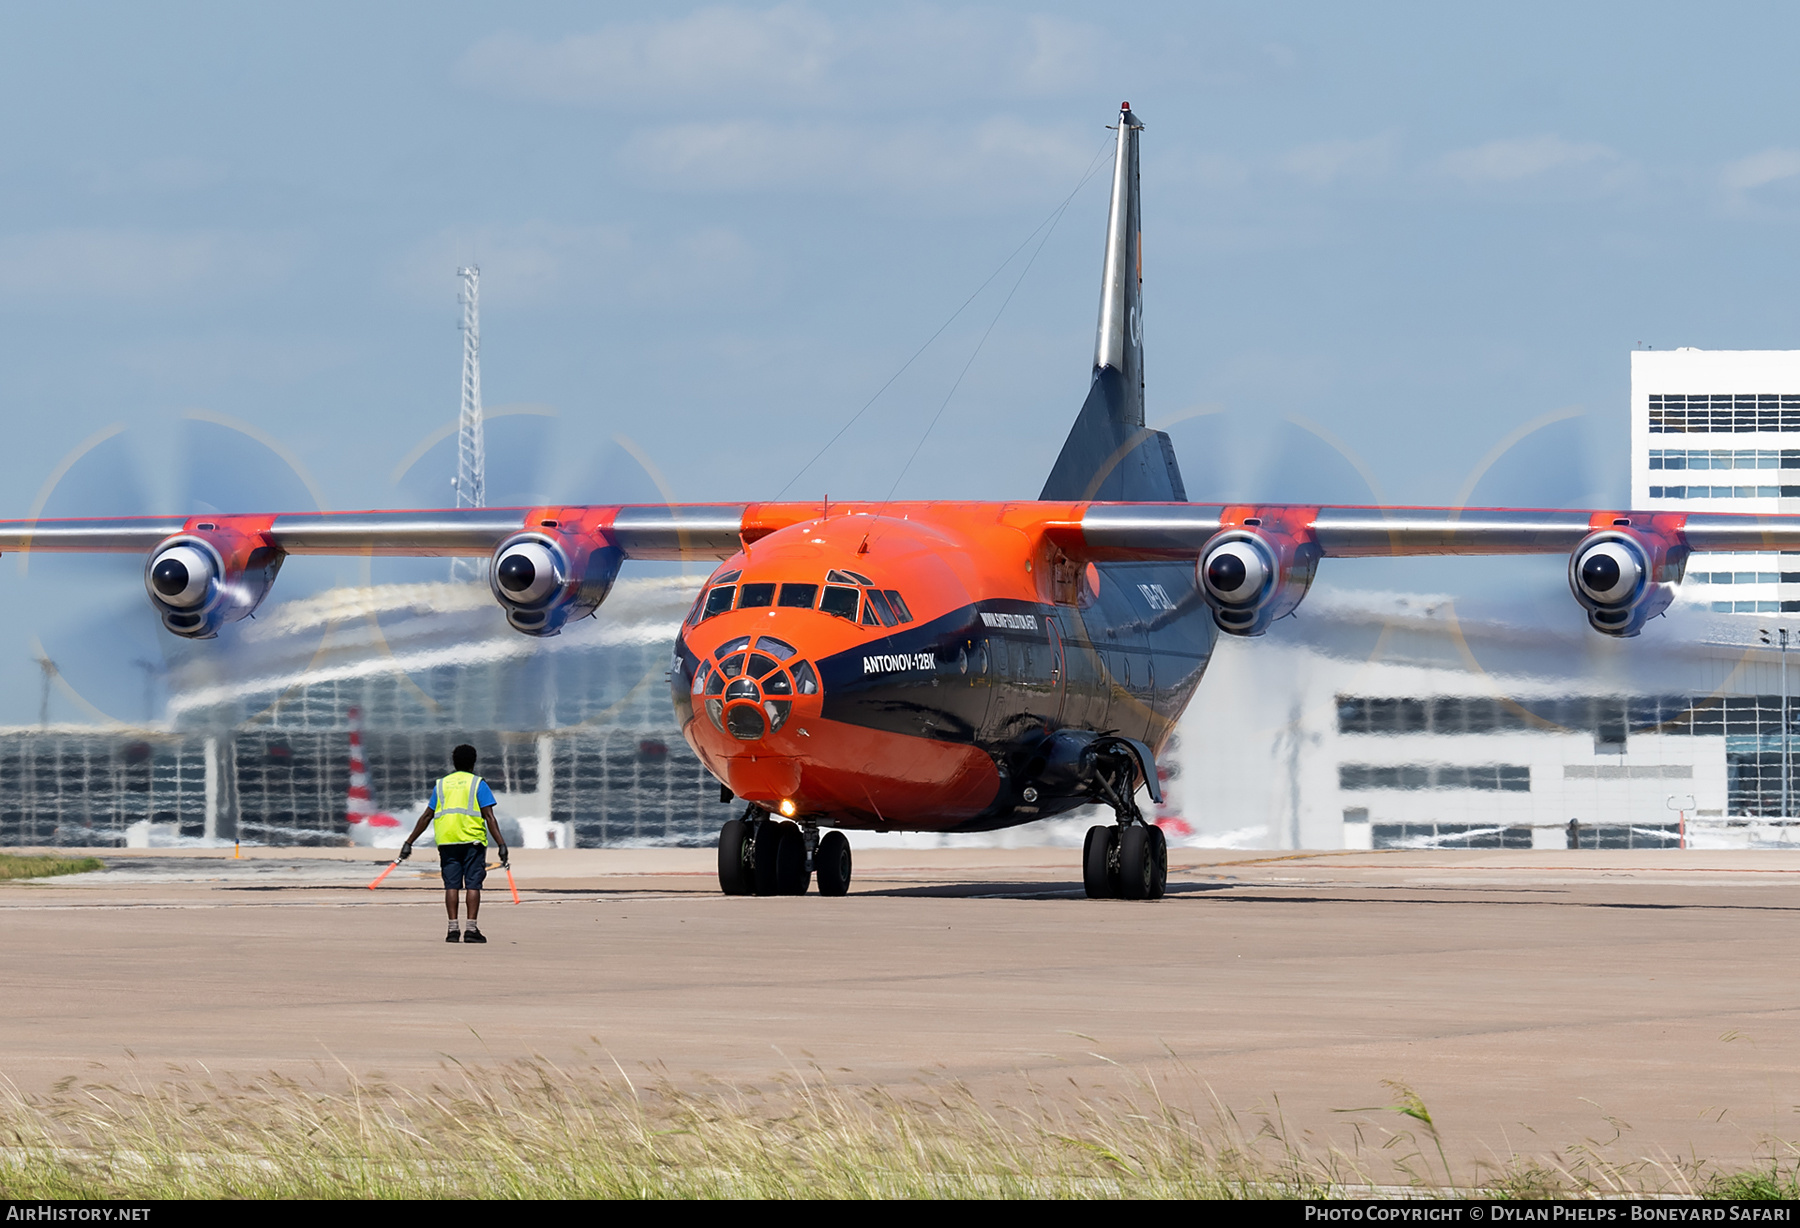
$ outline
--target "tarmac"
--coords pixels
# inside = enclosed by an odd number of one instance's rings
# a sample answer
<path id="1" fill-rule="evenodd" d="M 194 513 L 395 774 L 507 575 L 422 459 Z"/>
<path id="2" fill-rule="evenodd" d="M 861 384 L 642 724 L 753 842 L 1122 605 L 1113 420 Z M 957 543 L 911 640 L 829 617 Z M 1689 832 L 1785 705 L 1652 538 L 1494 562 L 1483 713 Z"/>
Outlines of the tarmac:
<path id="1" fill-rule="evenodd" d="M 1168 896 L 1155 904 L 1084 899 L 1072 849 L 861 851 L 849 897 L 725 898 L 717 892 L 713 850 L 519 850 L 515 906 L 496 867 L 483 900 L 484 947 L 445 944 L 440 887 L 429 851 L 369 891 L 385 855 L 374 850 L 100 850 L 106 872 L 0 885 L 0 1072 L 27 1095 L 74 1082 L 239 1077 L 442 1079 L 455 1065 L 537 1060 L 682 1083 L 759 1087 L 806 1078 L 917 1089 L 957 1079 L 987 1098 L 1163 1096 L 1249 1135 L 1266 1128 L 1300 1149 L 1395 1156 L 1434 1148 L 1422 1120 L 1394 1109 L 1415 1093 L 1458 1167 L 1528 1155 L 1740 1167 L 1794 1154 L 1785 1140 L 1800 1139 L 1800 1018 L 1794 976 L 1800 944 L 1800 852 L 1629 851 L 1248 852 L 1172 849 Z"/>

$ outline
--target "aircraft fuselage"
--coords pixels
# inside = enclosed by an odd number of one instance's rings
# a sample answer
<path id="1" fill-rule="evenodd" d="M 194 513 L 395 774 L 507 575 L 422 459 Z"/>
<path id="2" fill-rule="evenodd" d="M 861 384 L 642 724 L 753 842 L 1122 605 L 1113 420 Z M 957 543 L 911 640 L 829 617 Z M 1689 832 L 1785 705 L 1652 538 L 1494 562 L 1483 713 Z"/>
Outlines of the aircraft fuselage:
<path id="1" fill-rule="evenodd" d="M 1029 822 L 1091 802 L 1058 759 L 1074 733 L 1115 733 L 1161 750 L 1206 668 L 1217 634 L 1189 566 L 1164 562 L 1073 565 L 1042 531 L 1042 506 L 940 503 L 855 507 L 775 529 L 724 562 L 704 587 L 678 638 L 670 686 L 684 735 L 707 767 L 740 798 L 765 810 L 832 827 L 886 830 L 982 830 Z"/>

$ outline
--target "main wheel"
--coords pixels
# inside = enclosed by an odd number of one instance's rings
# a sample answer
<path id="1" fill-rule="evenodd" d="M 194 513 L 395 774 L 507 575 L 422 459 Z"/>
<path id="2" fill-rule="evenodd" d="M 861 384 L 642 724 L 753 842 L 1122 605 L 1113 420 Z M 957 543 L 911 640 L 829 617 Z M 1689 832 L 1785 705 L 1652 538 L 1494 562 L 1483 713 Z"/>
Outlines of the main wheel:
<path id="1" fill-rule="evenodd" d="M 752 862 L 753 868 L 752 878 L 754 895 L 762 896 L 779 894 L 778 860 L 785 830 L 793 830 L 792 825 L 770 819 L 761 823 L 755 837 Z"/>
<path id="2" fill-rule="evenodd" d="M 804 895 L 810 885 L 811 873 L 807 865 L 806 839 L 802 831 L 794 824 L 784 822 L 780 826 L 775 861 L 776 893 L 783 895 Z"/>
<path id="3" fill-rule="evenodd" d="M 1089 828 L 1084 845 L 1083 862 L 1083 878 L 1087 896 L 1091 898 L 1116 898 L 1119 894 L 1118 878 L 1115 867 L 1114 851 L 1117 846 L 1120 829 L 1116 826 L 1097 826 Z"/>
<path id="4" fill-rule="evenodd" d="M 750 895 L 754 889 L 753 840 L 752 824 L 741 817 L 727 821 L 720 832 L 718 854 L 718 871 L 721 890 L 728 895 Z"/>
<path id="5" fill-rule="evenodd" d="M 1154 826 L 1135 825 L 1124 830 L 1120 835 L 1119 874 L 1121 893 L 1127 899 L 1151 900 L 1160 898 L 1164 892 L 1166 881 L 1166 841 L 1161 830 Z"/>
<path id="6" fill-rule="evenodd" d="M 849 842 L 842 832 L 832 831 L 824 835 L 816 851 L 814 860 L 819 891 L 822 896 L 843 896 L 847 893 L 852 873 L 852 856 Z"/>

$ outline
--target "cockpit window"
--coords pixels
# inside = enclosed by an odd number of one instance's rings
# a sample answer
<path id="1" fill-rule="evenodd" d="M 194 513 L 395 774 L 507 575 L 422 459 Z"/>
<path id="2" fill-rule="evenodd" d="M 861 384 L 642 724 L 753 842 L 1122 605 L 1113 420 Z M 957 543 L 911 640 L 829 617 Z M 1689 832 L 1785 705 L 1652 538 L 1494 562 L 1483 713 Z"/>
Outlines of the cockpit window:
<path id="1" fill-rule="evenodd" d="M 794 647 L 785 642 L 770 636 L 763 636 L 758 639 L 757 644 L 758 650 L 769 654 L 779 660 L 786 661 L 796 655 L 797 651 Z"/>
<path id="2" fill-rule="evenodd" d="M 854 588 L 827 585 L 819 607 L 820 611 L 856 622 L 859 606 L 859 591 Z"/>
<path id="3" fill-rule="evenodd" d="M 864 602 L 862 613 L 862 623 L 866 626 L 878 626 L 882 625 L 872 601 Z"/>
<path id="4" fill-rule="evenodd" d="M 885 595 L 890 603 L 899 622 L 904 624 L 913 621 L 913 616 L 899 593 L 894 590 L 884 590 Z"/>
<path id="5" fill-rule="evenodd" d="M 735 582 L 741 576 L 741 570 L 734 570 L 714 576 L 711 582 L 715 584 L 723 584 Z"/>
<path id="6" fill-rule="evenodd" d="M 731 610 L 736 589 L 734 585 L 714 586 L 707 594 L 705 607 L 701 617 L 701 621 Z"/>
<path id="7" fill-rule="evenodd" d="M 812 608 L 818 595 L 819 586 L 815 584 L 788 583 L 781 586 L 779 605 L 785 608 Z"/>
<path id="8" fill-rule="evenodd" d="M 879 617 L 884 628 L 895 626 L 898 620 L 889 603 L 885 594 L 881 590 L 870 589 L 866 594 L 869 604 Z M 865 611 L 864 623 L 869 622 Z"/>
<path id="9" fill-rule="evenodd" d="M 738 604 L 739 609 L 772 606 L 776 587 L 773 583 L 747 583 L 741 586 Z"/>
<path id="10" fill-rule="evenodd" d="M 748 648 L 751 642 L 751 636 L 741 636 L 727 642 L 715 650 L 715 657 L 722 660 L 731 655 L 742 651 Z"/>
<path id="11" fill-rule="evenodd" d="M 832 569 L 827 576 L 827 582 L 848 583 L 866 586 L 874 583 L 870 579 L 857 573 L 839 569 Z"/>

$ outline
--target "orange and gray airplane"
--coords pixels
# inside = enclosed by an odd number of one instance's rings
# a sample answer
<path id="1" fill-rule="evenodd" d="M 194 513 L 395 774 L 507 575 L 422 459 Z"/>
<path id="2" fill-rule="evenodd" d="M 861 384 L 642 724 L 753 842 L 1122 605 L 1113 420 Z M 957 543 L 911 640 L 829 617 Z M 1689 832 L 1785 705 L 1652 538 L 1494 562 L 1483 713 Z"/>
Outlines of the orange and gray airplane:
<path id="1" fill-rule="evenodd" d="M 1159 798 L 1156 758 L 1202 679 L 1218 635 L 1256 636 L 1300 605 L 1322 559 L 1369 556 L 1567 554 L 1569 586 L 1595 632 L 1629 638 L 1669 605 L 1691 551 L 1800 549 L 1800 517 L 1650 512 L 1189 503 L 1169 437 L 1144 425 L 1138 163 L 1141 124 L 1127 103 L 1119 113 L 1092 385 L 1059 457 L 1036 500 L 615 505 L 38 521 L 0 523 L 0 551 L 143 553 L 147 595 L 171 634 L 205 639 L 258 608 L 288 555 L 485 556 L 493 595 L 516 631 L 545 637 L 599 608 L 628 559 L 716 561 L 674 644 L 671 698 L 689 744 L 744 812 L 722 825 L 718 880 L 727 894 L 782 894 L 847 892 L 853 863 L 845 830 L 964 832 L 1005 828 L 1097 803 L 1111 808 L 1117 822 L 1090 829 L 1082 857 L 1088 895 L 1152 900 L 1164 893 L 1167 845 L 1136 799 L 1140 788 Z"/>

